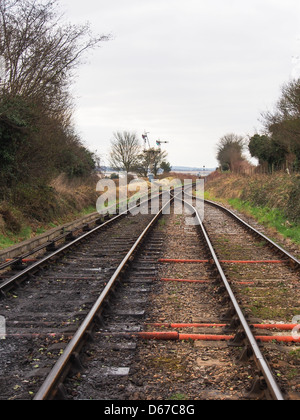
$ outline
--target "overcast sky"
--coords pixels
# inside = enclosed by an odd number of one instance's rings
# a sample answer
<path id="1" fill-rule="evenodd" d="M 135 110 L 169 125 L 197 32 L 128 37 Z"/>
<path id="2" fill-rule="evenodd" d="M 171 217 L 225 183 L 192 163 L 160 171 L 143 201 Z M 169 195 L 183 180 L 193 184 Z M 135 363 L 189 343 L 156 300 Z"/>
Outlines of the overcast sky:
<path id="1" fill-rule="evenodd" d="M 76 102 L 75 125 L 88 147 L 99 151 L 107 164 L 110 141 L 114 131 L 125 130 L 136 132 L 140 138 L 144 131 L 148 131 L 152 145 L 158 139 L 171 142 L 166 146 L 172 165 L 216 167 L 216 144 L 219 138 L 231 132 L 241 135 L 252 135 L 261 129 L 260 116 L 261 112 L 271 109 L 278 98 L 282 84 L 300 75 L 300 12 L 300 0 L 61 0 L 62 7 L 68 20 L 75 23 L 90 21 L 93 31 L 99 34 L 111 33 L 114 38 L 89 55 L 87 64 L 80 68 L 74 89 Z"/>

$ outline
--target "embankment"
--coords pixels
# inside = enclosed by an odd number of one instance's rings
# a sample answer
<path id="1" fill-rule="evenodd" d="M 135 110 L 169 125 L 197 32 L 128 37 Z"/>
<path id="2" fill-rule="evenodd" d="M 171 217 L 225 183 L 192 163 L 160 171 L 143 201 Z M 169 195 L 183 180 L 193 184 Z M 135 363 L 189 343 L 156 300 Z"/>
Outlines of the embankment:
<path id="1" fill-rule="evenodd" d="M 243 213 L 253 217 L 260 223 L 268 227 L 274 228 L 285 237 L 290 239 L 300 245 L 300 176 L 283 174 L 245 176 L 230 174 L 213 173 L 207 180 L 206 189 L 206 198 L 228 204 Z"/>
<path id="2" fill-rule="evenodd" d="M 0 202 L 0 249 L 3 249 L 39 234 L 43 233 L 47 230 L 71 221 L 82 215 L 96 211 L 96 201 L 97 199 L 96 186 L 97 179 L 93 177 L 85 180 L 76 180 L 70 181 L 66 176 L 61 175 L 52 182 L 50 186 L 40 187 L 37 188 L 19 185 L 16 192 L 17 196 L 13 201 L 4 201 Z"/>

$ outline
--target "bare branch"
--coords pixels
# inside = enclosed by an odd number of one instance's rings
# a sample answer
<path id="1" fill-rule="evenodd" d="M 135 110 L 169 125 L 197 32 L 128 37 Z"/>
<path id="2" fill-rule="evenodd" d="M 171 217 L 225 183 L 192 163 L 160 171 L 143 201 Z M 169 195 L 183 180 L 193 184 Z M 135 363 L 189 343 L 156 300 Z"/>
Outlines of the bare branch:
<path id="1" fill-rule="evenodd" d="M 129 173 L 136 166 L 140 152 L 140 144 L 138 139 L 135 133 L 125 131 L 122 133 L 120 132 L 114 133 L 114 138 L 111 142 L 110 162 L 113 168 L 117 170 L 124 170 Z"/>
<path id="2" fill-rule="evenodd" d="M 4 89 L 4 93 L 12 96 L 19 95 L 41 101 L 55 101 L 54 97 L 64 98 L 67 89 L 70 83 L 73 70 L 81 63 L 86 52 L 98 46 L 103 42 L 110 39 L 110 35 L 92 36 L 89 24 L 81 25 L 61 25 L 56 8 L 57 0 L 49 0 L 45 2 L 38 0 L 0 0 L 0 53 L 5 59 L 8 73 Z"/>

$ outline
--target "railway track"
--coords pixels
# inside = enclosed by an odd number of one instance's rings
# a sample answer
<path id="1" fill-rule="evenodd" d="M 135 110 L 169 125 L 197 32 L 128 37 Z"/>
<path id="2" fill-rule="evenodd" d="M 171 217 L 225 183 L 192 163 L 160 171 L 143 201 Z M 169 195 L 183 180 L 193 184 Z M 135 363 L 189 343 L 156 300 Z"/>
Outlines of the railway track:
<path id="1" fill-rule="evenodd" d="M 299 339 L 292 339 L 293 318 L 300 314 L 297 293 L 299 283 L 298 260 L 276 247 L 276 259 L 266 238 L 248 232 L 230 216 L 208 203 L 205 212 L 205 227 L 186 224 L 187 219 L 198 217 L 194 208 L 186 207 L 183 215 L 129 216 L 107 228 L 105 232 L 65 256 L 65 260 L 25 281 L 21 289 L 13 290 L 0 304 L 5 306 L 9 332 L 15 326 L 17 331 L 0 344 L 1 365 L 0 393 L 3 399 L 33 398 L 37 400 L 58 398 L 79 399 L 229 399 L 269 398 L 278 400 L 299 398 Z M 273 315 L 267 318 L 258 308 L 269 306 Z M 277 294 L 279 289 L 278 307 L 267 298 Z M 131 223 L 140 225 L 134 236 Z M 262 289 L 270 294 L 261 296 Z M 286 299 L 283 305 L 281 291 Z M 278 286 L 283 283 L 284 293 Z M 280 312 L 284 304 L 286 313 Z M 275 291 L 270 293 L 271 284 Z"/>
<path id="2" fill-rule="evenodd" d="M 82 323 L 122 260 L 153 216 L 139 214 L 135 216 L 129 213 L 113 218 L 75 239 L 70 238 L 67 244 L 32 263 L 21 271 L 6 272 L 1 284 L 0 314 L 5 319 L 6 329 L 6 340 L 0 340 L 0 399 L 32 399 Z M 147 201 L 144 205 L 149 206 Z"/>
<path id="3" fill-rule="evenodd" d="M 14 246 L 0 252 L 0 279 L 4 279 L 10 276 L 11 278 L 11 273 L 6 273 L 10 270 L 11 271 L 15 270 L 20 271 L 27 265 L 34 262 L 46 253 L 50 253 L 58 249 L 63 246 L 65 242 L 71 242 L 76 237 L 80 237 L 84 232 L 88 232 L 94 227 L 102 224 L 105 218 L 106 217 L 100 217 L 98 213 L 93 213 L 59 227 L 53 229 L 43 234 Z"/>
<path id="4" fill-rule="evenodd" d="M 299 260 L 277 244 L 226 209 L 208 200 L 205 211 L 205 227 L 219 260 L 223 260 L 222 266 L 224 273 L 229 281 L 233 292 L 236 295 L 245 315 L 254 325 L 254 333 L 263 344 L 263 353 L 265 360 L 269 362 L 274 376 L 280 388 L 285 391 L 285 398 L 299 399 L 300 362 L 299 331 L 300 306 L 299 291 Z M 258 377 L 254 387 L 254 391 L 260 391 L 263 380 Z M 231 325 L 239 322 L 235 316 L 231 317 Z M 232 307 L 227 314 L 228 321 L 234 312 Z"/>

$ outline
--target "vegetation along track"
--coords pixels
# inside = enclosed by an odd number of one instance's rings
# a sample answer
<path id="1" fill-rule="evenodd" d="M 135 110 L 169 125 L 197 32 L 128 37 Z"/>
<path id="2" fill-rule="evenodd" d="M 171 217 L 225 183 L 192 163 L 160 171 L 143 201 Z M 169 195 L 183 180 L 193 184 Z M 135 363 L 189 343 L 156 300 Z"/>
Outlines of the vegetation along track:
<path id="1" fill-rule="evenodd" d="M 207 205 L 205 213 L 205 225 L 208 232 L 202 226 L 194 226 L 187 222 L 195 218 L 194 211 L 187 207 L 181 215 L 172 214 L 154 218 L 115 272 L 111 260 L 109 266 L 112 275 L 101 279 L 108 283 L 97 302 L 93 305 L 99 294 L 99 270 L 91 281 L 98 284 L 88 292 L 88 298 L 84 300 L 81 295 L 87 293 L 89 279 L 68 270 L 75 298 L 68 296 L 63 305 L 72 304 L 67 321 L 58 320 L 41 317 L 45 336 L 27 336 L 28 327 L 19 339 L 8 336 L 4 346 L 0 347 L 7 375 L 1 387 L 11 391 L 1 394 L 11 398 L 21 398 L 33 396 L 37 399 L 60 397 L 74 399 L 244 399 L 252 398 L 298 399 L 299 369 L 299 339 L 291 339 L 292 320 L 300 312 L 296 296 L 299 279 L 296 269 L 299 264 L 296 260 L 274 255 L 264 240 L 254 238 L 223 212 Z M 254 303 L 265 298 L 256 292 L 266 290 L 266 299 L 260 307 L 287 309 L 292 318 L 284 317 L 282 312 L 268 317 L 256 312 Z M 285 301 L 277 306 L 267 300 L 279 293 L 282 281 L 286 284 Z M 20 311 L 16 302 L 21 298 L 12 296 L 9 303 L 15 305 L 14 321 Z M 43 300 L 46 292 L 36 289 L 26 291 Z M 92 336 L 94 341 L 79 345 L 80 339 Z M 62 300 L 63 290 L 59 285 L 56 304 Z M 63 284 L 67 281 L 54 275 L 51 279 Z M 89 243 L 91 254 L 95 255 L 95 244 Z M 22 357 L 18 352 L 20 341 L 24 349 Z M 255 301 L 251 301 L 249 290 L 255 292 Z M 79 284 L 84 284 L 84 292 L 77 288 L 79 276 Z M 54 308 L 54 302 L 45 300 L 45 304 Z M 47 335 L 49 331 L 56 331 L 57 336 Z M 65 258 L 69 266 L 76 261 Z M 64 367 L 71 364 L 72 369 L 65 372 Z M 109 235 L 113 247 L 117 242 Z M 95 261 L 92 256 L 87 270 Z M 38 275 L 36 285 L 43 282 Z M 277 286 L 269 295 L 271 285 Z M 261 340 L 264 344 L 261 349 L 258 344 Z M 73 336 L 71 343 L 67 335 Z M 9 311 L 8 301 L 4 301 Z"/>

